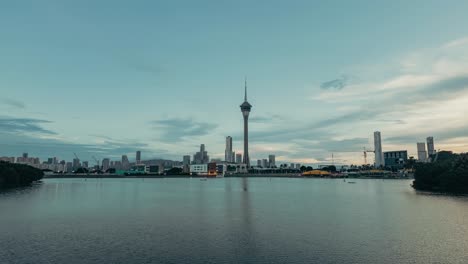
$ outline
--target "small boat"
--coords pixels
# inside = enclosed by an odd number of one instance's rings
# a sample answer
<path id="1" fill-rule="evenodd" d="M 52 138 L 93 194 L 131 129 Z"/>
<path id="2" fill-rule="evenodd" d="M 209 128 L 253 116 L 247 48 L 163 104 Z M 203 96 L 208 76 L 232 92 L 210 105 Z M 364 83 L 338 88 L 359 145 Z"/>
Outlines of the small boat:
<path id="1" fill-rule="evenodd" d="M 352 181 L 348 182 L 350 184 L 355 184 L 357 182 L 350 182 Z"/>
<path id="2" fill-rule="evenodd" d="M 201 178 L 200 181 L 207 181 L 207 178 Z"/>

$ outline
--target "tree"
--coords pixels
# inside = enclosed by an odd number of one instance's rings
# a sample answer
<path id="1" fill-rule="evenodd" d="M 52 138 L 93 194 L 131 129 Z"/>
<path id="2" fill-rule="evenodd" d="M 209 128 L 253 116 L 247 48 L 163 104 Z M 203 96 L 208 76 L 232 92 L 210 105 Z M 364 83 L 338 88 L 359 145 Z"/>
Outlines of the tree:
<path id="1" fill-rule="evenodd" d="M 416 163 L 416 161 L 412 155 L 406 162 L 405 167 L 407 169 L 413 169 Z"/>
<path id="2" fill-rule="evenodd" d="M 17 186 L 28 185 L 35 181 L 41 180 L 45 174 L 42 170 L 32 167 L 28 165 L 20 164 L 14 164 L 0 161 L 0 188 L 2 185 L 11 186 Z"/>
<path id="3" fill-rule="evenodd" d="M 165 173 L 168 175 L 180 175 L 183 171 L 183 169 L 181 168 L 174 167 L 170 169 Z"/>
<path id="4" fill-rule="evenodd" d="M 454 193 L 468 193 L 468 153 L 457 155 L 446 151 L 442 156 L 444 158 L 431 163 L 417 163 L 415 166 L 415 179 L 413 183 L 413 187 L 418 190 L 434 191 Z"/>

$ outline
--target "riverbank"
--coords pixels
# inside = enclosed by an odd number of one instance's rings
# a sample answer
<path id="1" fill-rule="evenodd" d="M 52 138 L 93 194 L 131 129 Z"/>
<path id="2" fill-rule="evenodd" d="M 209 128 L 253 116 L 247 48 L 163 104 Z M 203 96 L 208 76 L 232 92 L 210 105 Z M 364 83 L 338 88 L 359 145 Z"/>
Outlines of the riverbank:
<path id="1" fill-rule="evenodd" d="M 59 178 L 208 178 L 212 179 L 221 178 L 320 178 L 339 179 L 337 180 L 346 179 L 409 179 L 406 177 L 394 177 L 386 178 L 379 176 L 365 176 L 331 177 L 313 177 L 303 176 L 299 174 L 231 174 L 219 177 L 210 177 L 198 175 L 162 175 L 156 174 L 136 175 L 130 176 L 126 175 L 108 174 L 51 174 L 49 175 L 45 175 L 44 178 L 52 178 L 50 179 Z"/>

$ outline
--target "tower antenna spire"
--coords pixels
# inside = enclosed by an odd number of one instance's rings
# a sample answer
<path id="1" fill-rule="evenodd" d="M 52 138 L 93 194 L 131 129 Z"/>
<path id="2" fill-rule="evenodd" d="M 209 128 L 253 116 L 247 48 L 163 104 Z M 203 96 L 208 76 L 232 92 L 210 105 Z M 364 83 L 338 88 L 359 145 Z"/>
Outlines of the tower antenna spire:
<path id="1" fill-rule="evenodd" d="M 245 96 L 244 101 L 247 102 L 247 80 L 245 76 Z"/>

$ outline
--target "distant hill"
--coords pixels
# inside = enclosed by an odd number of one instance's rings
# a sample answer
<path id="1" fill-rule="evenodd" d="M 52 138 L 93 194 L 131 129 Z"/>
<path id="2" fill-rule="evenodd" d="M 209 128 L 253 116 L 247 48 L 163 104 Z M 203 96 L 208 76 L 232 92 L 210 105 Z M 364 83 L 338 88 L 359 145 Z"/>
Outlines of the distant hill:
<path id="1" fill-rule="evenodd" d="M 43 178 L 44 174 L 42 170 L 29 166 L 30 165 L 8 163 L 0 161 L 0 187 L 8 187 L 23 186 L 28 185 L 35 181 L 41 180 Z"/>
<path id="2" fill-rule="evenodd" d="M 413 184 L 413 187 L 418 190 L 463 194 L 468 194 L 468 153 L 460 154 L 455 154 L 445 151 L 443 151 L 435 155 L 435 161 L 431 163 L 424 163 L 416 164 L 415 171 L 415 180 Z"/>

